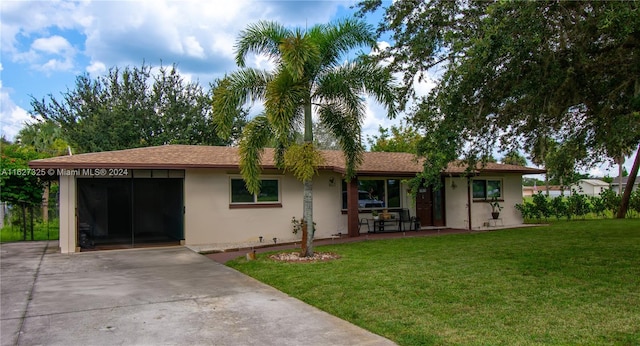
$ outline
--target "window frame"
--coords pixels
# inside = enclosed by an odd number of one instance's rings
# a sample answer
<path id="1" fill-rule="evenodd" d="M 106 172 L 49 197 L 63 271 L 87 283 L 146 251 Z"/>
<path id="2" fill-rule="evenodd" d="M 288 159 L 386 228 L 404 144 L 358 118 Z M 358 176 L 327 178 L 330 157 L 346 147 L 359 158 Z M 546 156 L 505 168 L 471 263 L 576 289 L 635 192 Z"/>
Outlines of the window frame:
<path id="1" fill-rule="evenodd" d="M 282 207 L 282 186 L 280 177 L 264 177 L 260 178 L 261 185 L 263 185 L 265 181 L 277 181 L 277 187 L 276 189 L 277 193 L 277 200 L 273 201 L 260 201 L 260 195 L 256 194 L 252 194 L 253 201 L 239 202 L 234 202 L 233 199 L 234 194 L 233 191 L 233 181 L 241 181 L 247 193 L 245 183 L 243 178 L 239 176 L 230 176 L 228 181 L 229 183 L 229 208 L 250 208 L 273 207 Z"/>
<path id="2" fill-rule="evenodd" d="M 388 177 L 384 177 L 376 178 L 373 177 L 369 178 L 362 178 L 358 179 L 359 188 L 358 189 L 358 194 L 360 197 L 360 183 L 363 181 L 383 181 L 384 190 L 383 192 L 384 198 L 379 200 L 384 203 L 384 207 L 360 207 L 358 202 L 358 209 L 361 211 L 368 211 L 386 209 L 400 209 L 403 207 L 402 188 L 402 180 L 399 178 Z M 398 206 L 389 206 L 389 202 L 390 198 L 389 193 L 391 189 L 389 189 L 389 181 L 397 181 L 398 186 L 397 191 Z M 346 190 L 347 188 L 345 180 L 342 180 L 342 184 L 341 193 L 342 198 L 341 203 L 343 212 L 346 211 L 348 206 L 346 200 Z"/>
<path id="3" fill-rule="evenodd" d="M 494 198 L 503 202 L 504 198 L 504 178 L 474 178 L 472 181 L 472 197 L 473 201 L 482 201 L 482 202 L 491 200 Z M 474 185 L 479 182 L 483 182 L 483 197 L 476 197 L 475 192 Z M 498 184 L 498 189 L 499 193 L 497 196 L 489 195 L 490 188 L 489 187 L 490 182 L 494 183 L 497 182 Z"/>

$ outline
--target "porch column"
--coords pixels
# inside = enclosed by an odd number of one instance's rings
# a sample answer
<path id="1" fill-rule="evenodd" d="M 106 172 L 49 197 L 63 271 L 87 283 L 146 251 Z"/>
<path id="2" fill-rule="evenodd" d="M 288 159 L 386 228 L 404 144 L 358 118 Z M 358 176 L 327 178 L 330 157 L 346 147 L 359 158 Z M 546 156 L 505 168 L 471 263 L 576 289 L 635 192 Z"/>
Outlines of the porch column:
<path id="1" fill-rule="evenodd" d="M 357 177 L 353 177 L 347 185 L 347 205 L 348 227 L 348 233 L 349 237 L 355 237 L 359 236 L 359 232 L 358 228 L 359 224 L 358 201 L 358 181 Z"/>

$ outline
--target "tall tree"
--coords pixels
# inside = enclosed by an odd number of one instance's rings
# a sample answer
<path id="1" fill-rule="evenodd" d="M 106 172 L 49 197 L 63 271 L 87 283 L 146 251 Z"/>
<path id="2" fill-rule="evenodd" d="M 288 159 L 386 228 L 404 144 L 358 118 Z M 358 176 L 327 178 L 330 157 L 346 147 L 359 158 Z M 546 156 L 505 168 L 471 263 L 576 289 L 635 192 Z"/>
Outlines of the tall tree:
<path id="1" fill-rule="evenodd" d="M 186 83 L 178 73 L 175 64 L 170 68 L 161 66 L 155 74 L 151 66 L 144 64 L 140 67 L 111 68 L 106 75 L 92 79 L 87 73 L 77 77 L 75 88 L 64 93 L 60 100 L 51 95 L 41 100 L 31 99 L 32 114 L 53 122 L 60 127 L 62 137 L 80 152 L 93 152 L 168 144 L 192 144 L 225 145 L 230 144 L 234 139 L 222 140 L 216 135 L 211 122 L 211 91 L 207 92 L 197 83 Z M 237 135 L 243 124 L 243 118 L 238 116 L 233 132 Z"/>
<path id="2" fill-rule="evenodd" d="M 619 155 L 621 149 L 636 147 L 640 141 L 640 2 L 566 1 L 498 1 L 398 0 L 385 9 L 385 17 L 379 28 L 381 32 L 390 30 L 396 43 L 380 57 L 393 59 L 392 67 L 404 73 L 406 85 L 405 95 L 411 95 L 412 83 L 435 66 L 444 63 L 445 71 L 438 85 L 414 110 L 414 120 L 428 132 L 421 149 L 426 156 L 426 167 L 440 167 L 459 156 L 478 157 L 496 145 L 507 150 L 519 144 L 528 152 L 543 139 L 550 138 L 560 143 L 580 143 L 586 150 L 577 150 L 574 158 L 582 163 L 594 163 L 609 155 Z M 381 1 L 363 1 L 360 5 L 363 13 L 381 7 Z M 435 174 L 436 169 L 429 169 L 430 174 Z"/>
<path id="3" fill-rule="evenodd" d="M 503 158 L 502 159 L 502 163 L 507 164 L 523 166 L 526 166 L 527 162 L 525 157 L 520 154 L 517 150 L 512 150 L 508 152 L 507 152 Z"/>
<path id="4" fill-rule="evenodd" d="M 375 47 L 376 42 L 371 28 L 363 22 L 349 19 L 327 25 L 316 25 L 308 29 L 289 29 L 277 23 L 264 21 L 250 25 L 240 35 L 236 44 L 236 61 L 241 69 L 227 76 L 214 91 L 213 99 L 214 123 L 222 137 L 228 136 L 231 123 L 238 113 L 239 107 L 251 100 L 262 100 L 265 106 L 264 113 L 251 120 L 244 129 L 240 142 L 241 170 L 248 190 L 256 194 L 260 189 L 260 161 L 263 148 L 273 139 L 277 141 L 276 161 L 281 167 L 292 171 L 296 178 L 303 182 L 303 217 L 308 229 L 306 252 L 302 256 L 313 256 L 312 179 L 322 158 L 313 144 L 313 113 L 317 113 L 317 118 L 337 139 L 346 159 L 346 179 L 350 181 L 363 157 L 363 148 L 360 142 L 361 124 L 365 115 L 362 94 L 371 94 L 388 109 L 390 118 L 395 115 L 395 92 L 392 77 L 388 70 L 367 59 L 359 58 L 350 62 L 345 62 L 347 55 L 354 49 L 362 46 Z M 245 67 L 245 58 L 250 52 L 267 56 L 275 65 L 273 72 Z M 302 126 L 304 145 L 295 145 L 292 136 Z"/>
<path id="5" fill-rule="evenodd" d="M 370 137 L 366 137 L 370 147 L 370 151 L 391 152 L 397 152 L 416 153 L 418 142 L 422 136 L 413 126 L 402 124 L 398 125 L 392 125 L 390 129 L 383 128 L 382 126 L 379 126 L 379 133 Z"/>
<path id="6" fill-rule="evenodd" d="M 30 146 L 37 152 L 42 153 L 45 157 L 59 156 L 68 153 L 69 149 L 69 145 L 62 137 L 60 127 L 51 120 L 45 120 L 43 121 L 38 121 L 25 125 L 17 134 L 16 139 L 21 145 Z"/>

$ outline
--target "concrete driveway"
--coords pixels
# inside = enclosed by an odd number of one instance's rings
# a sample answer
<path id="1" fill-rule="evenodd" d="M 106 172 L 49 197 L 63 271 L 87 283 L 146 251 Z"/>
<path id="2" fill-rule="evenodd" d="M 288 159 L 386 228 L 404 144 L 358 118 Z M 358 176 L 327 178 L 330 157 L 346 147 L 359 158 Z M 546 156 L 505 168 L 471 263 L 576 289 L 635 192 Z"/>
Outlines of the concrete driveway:
<path id="1" fill-rule="evenodd" d="M 390 341 L 321 311 L 242 274 L 182 247 L 95 252 L 66 255 L 57 253 L 57 241 L 2 244 L 0 266 L 1 296 L 0 333 L 2 345 L 393 345 Z"/>

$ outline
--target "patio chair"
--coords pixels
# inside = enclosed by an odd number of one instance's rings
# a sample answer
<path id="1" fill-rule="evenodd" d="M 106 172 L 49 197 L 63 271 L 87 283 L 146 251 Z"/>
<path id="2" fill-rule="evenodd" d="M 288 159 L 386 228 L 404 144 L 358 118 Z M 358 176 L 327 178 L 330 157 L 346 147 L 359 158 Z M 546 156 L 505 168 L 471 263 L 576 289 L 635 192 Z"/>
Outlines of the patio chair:
<path id="1" fill-rule="evenodd" d="M 366 218 L 362 218 L 359 220 L 358 231 L 359 233 L 361 228 L 364 225 L 366 225 L 368 233 L 369 232 L 370 232 L 369 220 Z"/>
<path id="2" fill-rule="evenodd" d="M 415 217 L 411 217 L 409 209 L 403 208 L 399 213 L 399 221 L 400 229 L 401 231 L 408 230 L 414 230 L 414 228 L 416 221 Z M 404 229 L 406 224 L 410 225 L 409 226 L 408 229 Z"/>

